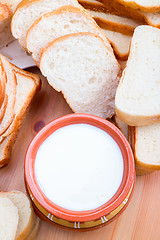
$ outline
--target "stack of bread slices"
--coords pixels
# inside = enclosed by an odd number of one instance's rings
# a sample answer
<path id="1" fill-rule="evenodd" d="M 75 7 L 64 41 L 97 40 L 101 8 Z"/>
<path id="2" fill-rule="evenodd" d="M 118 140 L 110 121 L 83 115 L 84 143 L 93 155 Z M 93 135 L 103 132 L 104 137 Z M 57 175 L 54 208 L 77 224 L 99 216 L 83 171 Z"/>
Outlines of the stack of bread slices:
<path id="1" fill-rule="evenodd" d="M 115 57 L 111 46 L 105 35 L 93 19 L 90 13 L 86 10 L 75 0 L 65 0 L 61 1 L 53 0 L 41 0 L 37 1 L 22 1 L 21 3 L 15 12 L 12 21 L 12 32 L 14 37 L 18 39 L 23 48 L 24 48 L 32 54 L 34 60 L 39 67 L 45 77 L 46 76 L 50 85 L 54 87 L 57 91 L 62 92 L 66 100 L 74 112 L 80 112 L 93 114 L 105 118 L 111 117 L 115 112 L 114 102 L 115 94 L 121 72 L 120 66 Z"/>
<path id="2" fill-rule="evenodd" d="M 34 74 L 24 71 L 9 63 L 4 56 L 0 55 L 0 168 L 8 164 L 10 157 L 12 148 L 14 143 L 20 127 L 25 117 L 30 104 L 33 97 L 39 88 L 40 86 L 40 80 L 38 76 Z"/>
<path id="3" fill-rule="evenodd" d="M 23 193 L 19 191 L 13 191 L 9 192 L 0 192 L 0 239 L 3 240 L 33 240 L 35 237 L 38 231 L 40 222 L 38 217 L 35 214 L 30 201 L 28 197 Z"/>
<path id="4" fill-rule="evenodd" d="M 138 174 L 148 173 L 155 170 L 160 170 L 160 145 L 159 147 L 160 139 L 160 69 L 159 65 L 160 59 L 160 29 L 154 27 L 142 25 L 136 28 L 132 38 L 130 52 L 126 67 L 123 73 L 116 93 L 115 104 L 117 117 L 126 124 L 129 125 L 129 139 L 134 153 L 136 164 Z"/>

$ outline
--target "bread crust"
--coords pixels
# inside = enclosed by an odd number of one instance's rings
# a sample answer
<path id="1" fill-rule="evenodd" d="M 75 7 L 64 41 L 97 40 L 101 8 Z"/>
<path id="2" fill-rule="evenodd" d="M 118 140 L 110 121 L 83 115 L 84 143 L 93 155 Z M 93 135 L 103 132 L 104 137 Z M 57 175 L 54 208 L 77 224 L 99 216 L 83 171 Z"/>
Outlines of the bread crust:
<path id="1" fill-rule="evenodd" d="M 127 1 L 127 2 L 124 0 L 116 0 L 125 6 L 128 7 L 135 9 L 140 10 L 143 12 L 153 13 L 156 12 L 160 11 L 160 4 L 158 5 L 153 5 L 152 7 L 148 6 L 144 6 L 135 2 L 134 0 Z"/>
<path id="2" fill-rule="evenodd" d="M 4 58 L 6 57 L 0 56 L 1 57 L 2 65 L 4 69 L 6 76 L 7 81 L 6 86 L 6 93 L 5 93 L 8 97 L 7 105 L 6 106 L 4 115 L 2 119 L 1 118 L 0 127 L 0 135 L 4 133 L 9 127 L 11 124 L 14 117 L 14 108 L 16 96 L 16 77 L 9 62 Z M 10 89 L 11 87 L 12 94 L 10 94 Z M 8 70 L 9 67 L 10 73 Z M 9 110 L 9 114 L 8 112 Z"/>
<path id="3" fill-rule="evenodd" d="M 125 25 L 121 23 L 115 22 L 105 19 L 102 17 L 98 17 L 93 15 L 93 17 L 97 24 L 102 28 L 113 31 L 121 33 L 127 35 L 132 36 L 134 31 L 135 27 L 125 24 Z M 82 6 L 88 10 L 94 11 L 97 12 L 102 12 L 108 14 L 114 14 L 109 6 L 105 6 L 104 4 L 98 2 L 94 2 L 85 0 L 79 0 L 79 2 Z M 138 26 L 138 23 L 137 24 Z"/>
<path id="4" fill-rule="evenodd" d="M 129 126 L 129 133 L 131 141 L 131 143 L 130 141 L 131 147 L 133 151 L 135 161 L 136 173 L 138 175 L 143 175 L 148 174 L 154 171 L 159 170 L 160 170 L 160 165 L 148 164 L 140 161 L 137 156 L 136 153 L 136 131 L 137 127 L 133 126 L 134 127 Z M 143 152 L 143 149 L 142 150 Z"/>

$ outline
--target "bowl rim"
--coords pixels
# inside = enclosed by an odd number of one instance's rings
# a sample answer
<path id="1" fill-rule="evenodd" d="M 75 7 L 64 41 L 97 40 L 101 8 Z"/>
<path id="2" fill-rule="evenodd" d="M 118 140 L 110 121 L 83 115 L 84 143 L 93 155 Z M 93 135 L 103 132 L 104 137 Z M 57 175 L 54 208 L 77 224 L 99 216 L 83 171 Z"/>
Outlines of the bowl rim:
<path id="1" fill-rule="evenodd" d="M 125 201 L 126 197 L 130 191 L 133 186 L 135 179 L 135 172 L 134 159 L 132 151 L 130 146 L 128 142 L 124 136 L 118 128 L 113 124 L 107 120 L 97 116 L 88 114 L 78 113 L 73 113 L 57 118 L 50 122 L 41 129 L 35 136 L 32 140 L 26 152 L 24 168 L 25 174 L 25 179 L 26 183 L 37 203 L 48 212 L 57 217 L 68 221 L 77 222 L 83 222 L 95 220 L 100 218 L 110 213 L 119 206 L 123 202 Z M 40 188 L 36 179 L 35 175 L 34 166 L 35 162 L 36 154 L 40 146 L 45 139 L 50 136 L 53 132 L 62 127 L 72 124 L 77 124 L 82 123 L 93 125 L 107 132 L 117 143 L 122 153 L 124 169 L 123 170 L 123 177 L 120 186 L 117 191 L 111 199 L 104 204 L 97 208 L 92 210 L 78 211 L 69 210 L 61 207 L 54 203 L 48 199 Z"/>

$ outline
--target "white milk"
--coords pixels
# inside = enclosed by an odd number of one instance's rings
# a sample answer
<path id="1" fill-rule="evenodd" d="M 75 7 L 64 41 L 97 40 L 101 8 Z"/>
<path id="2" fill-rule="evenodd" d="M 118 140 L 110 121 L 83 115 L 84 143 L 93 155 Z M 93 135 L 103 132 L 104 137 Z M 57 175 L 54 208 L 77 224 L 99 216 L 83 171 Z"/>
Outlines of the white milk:
<path id="1" fill-rule="evenodd" d="M 97 208 L 111 199 L 118 189 L 121 183 L 123 174 L 123 160 L 121 152 L 118 145 L 111 137 L 111 136 L 104 131 L 98 128 L 88 124 L 73 124 L 62 128 L 53 133 L 42 143 L 37 153 L 35 164 L 35 173 L 39 185 L 47 197 L 49 199 L 56 204 L 64 208 L 77 211 L 90 210 Z"/>

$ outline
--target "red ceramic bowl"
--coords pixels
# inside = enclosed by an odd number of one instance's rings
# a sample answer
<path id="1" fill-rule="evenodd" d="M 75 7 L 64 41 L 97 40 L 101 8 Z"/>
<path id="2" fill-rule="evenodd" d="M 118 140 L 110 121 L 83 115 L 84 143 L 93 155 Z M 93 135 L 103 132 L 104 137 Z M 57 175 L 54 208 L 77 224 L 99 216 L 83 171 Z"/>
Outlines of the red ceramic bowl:
<path id="1" fill-rule="evenodd" d="M 70 228 L 70 229 L 87 230 L 91 228 L 95 228 L 103 225 L 109 222 L 123 211 L 127 205 L 132 195 L 135 182 L 135 171 L 134 160 L 132 152 L 130 146 L 128 142 L 124 136 L 117 127 L 108 121 L 99 117 L 91 115 L 85 114 L 70 114 L 54 120 L 48 124 L 42 129 L 38 133 L 31 142 L 26 154 L 25 163 L 25 177 L 26 187 L 34 206 L 40 217 L 50 222 L 59 226 Z M 37 182 L 34 169 L 35 169 L 35 160 L 37 152 L 40 146 L 43 142 L 47 138 L 55 131 L 60 128 L 72 124 L 77 124 L 82 123 L 93 125 L 105 131 L 115 140 L 119 147 L 121 151 L 123 158 L 123 176 L 121 184 L 119 188 L 113 197 L 107 202 L 101 206 L 95 209 L 86 211 L 74 211 L 63 208 L 55 204 L 47 198 L 40 188 Z"/>

